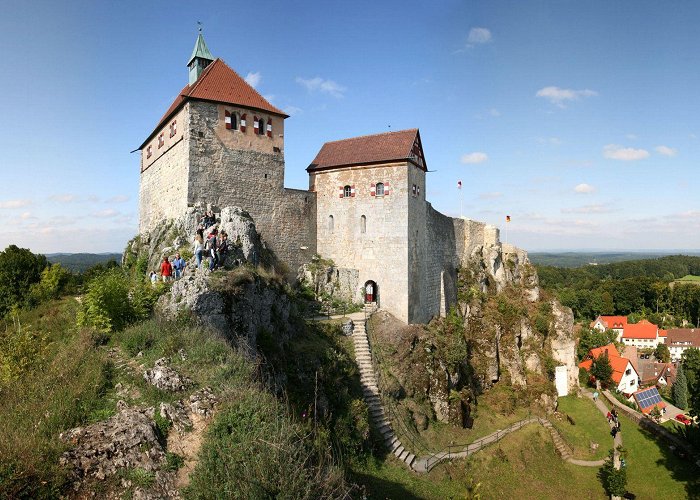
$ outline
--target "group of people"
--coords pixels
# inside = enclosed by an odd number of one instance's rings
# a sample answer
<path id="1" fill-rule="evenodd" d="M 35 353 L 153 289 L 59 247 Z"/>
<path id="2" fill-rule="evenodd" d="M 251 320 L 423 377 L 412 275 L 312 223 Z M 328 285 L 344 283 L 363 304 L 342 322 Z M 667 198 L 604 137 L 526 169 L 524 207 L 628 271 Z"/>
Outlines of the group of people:
<path id="1" fill-rule="evenodd" d="M 210 227 L 217 222 L 212 211 L 207 211 L 203 217 L 200 225 L 194 237 L 193 248 L 193 252 L 195 256 L 197 268 L 201 270 L 202 262 L 205 256 L 209 258 L 209 270 L 211 271 L 224 264 L 229 251 L 228 234 L 224 231 L 219 232 L 216 227 Z M 205 239 L 204 233 L 208 228 L 211 228 Z"/>
<path id="2" fill-rule="evenodd" d="M 172 262 L 170 260 L 166 254 L 163 259 L 160 265 L 160 275 L 163 282 L 167 282 L 179 279 L 183 274 L 187 263 L 181 256 L 179 252 L 177 252 Z M 156 283 L 158 279 L 158 274 L 155 270 L 150 273 L 150 279 L 152 284 Z"/>
<path id="3" fill-rule="evenodd" d="M 607 418 L 608 422 L 612 425 L 611 434 L 614 438 L 621 430 L 621 425 L 616 409 L 613 409 L 607 413 Z"/>

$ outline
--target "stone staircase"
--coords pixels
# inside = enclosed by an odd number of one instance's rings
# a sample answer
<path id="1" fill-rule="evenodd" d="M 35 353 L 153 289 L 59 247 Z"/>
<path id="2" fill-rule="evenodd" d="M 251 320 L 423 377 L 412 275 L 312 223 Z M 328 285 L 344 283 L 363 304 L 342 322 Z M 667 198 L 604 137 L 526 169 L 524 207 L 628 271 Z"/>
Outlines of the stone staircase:
<path id="1" fill-rule="evenodd" d="M 561 456 L 563 460 L 570 461 L 572 457 L 570 450 L 566 443 L 564 442 L 559 433 L 554 427 L 550 421 L 543 418 L 539 418 L 540 424 L 548 430 L 553 440 L 554 445 L 557 451 Z"/>
<path id="2" fill-rule="evenodd" d="M 387 448 L 400 460 L 412 467 L 417 457 L 404 447 L 395 434 L 390 421 L 384 411 L 381 400 L 376 376 L 373 368 L 370 348 L 365 328 L 365 320 L 361 320 L 355 320 L 355 327 L 352 335 L 357 363 L 359 368 L 361 384 L 365 401 L 369 409 L 370 418 L 373 425 L 381 435 Z M 376 305 L 370 304 L 364 306 L 368 316 L 376 310 Z"/>

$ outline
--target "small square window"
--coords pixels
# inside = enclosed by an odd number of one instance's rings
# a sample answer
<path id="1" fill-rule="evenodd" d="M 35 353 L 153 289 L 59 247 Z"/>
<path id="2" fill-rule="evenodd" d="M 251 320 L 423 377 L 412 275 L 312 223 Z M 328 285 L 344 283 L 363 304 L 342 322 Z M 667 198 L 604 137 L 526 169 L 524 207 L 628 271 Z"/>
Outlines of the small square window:
<path id="1" fill-rule="evenodd" d="M 378 196 L 384 196 L 384 184 L 380 182 L 381 183 L 377 183 L 375 189 L 375 195 Z"/>
<path id="2" fill-rule="evenodd" d="M 158 137 L 158 148 L 161 148 L 164 144 L 164 135 L 162 132 Z"/>

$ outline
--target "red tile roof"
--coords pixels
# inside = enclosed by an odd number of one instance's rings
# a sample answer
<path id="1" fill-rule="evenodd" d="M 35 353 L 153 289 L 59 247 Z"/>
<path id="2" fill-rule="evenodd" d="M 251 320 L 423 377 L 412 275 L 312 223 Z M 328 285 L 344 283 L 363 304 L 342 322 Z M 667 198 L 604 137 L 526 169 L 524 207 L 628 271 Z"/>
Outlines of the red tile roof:
<path id="1" fill-rule="evenodd" d="M 624 328 L 622 338 L 633 339 L 656 339 L 657 337 L 658 327 L 647 320 L 642 320 L 635 324 L 629 324 Z"/>
<path id="2" fill-rule="evenodd" d="M 619 355 L 619 353 L 613 343 L 608 344 L 608 345 L 592 349 L 589 351 L 587 359 L 579 363 L 579 367 L 583 368 L 590 372 L 592 366 L 593 360 L 606 353 L 613 371 L 612 376 L 613 381 L 617 384 L 619 384 L 626 370 L 630 360 Z"/>
<path id="3" fill-rule="evenodd" d="M 371 164 L 410 159 L 415 141 L 420 139 L 418 129 L 405 130 L 357 137 L 325 143 L 306 171 L 313 171 L 336 167 L 366 164 Z"/>
<path id="4" fill-rule="evenodd" d="M 691 346 L 700 347 L 700 329 L 670 329 L 668 332 L 668 340 L 667 344 L 672 344 L 690 342 L 693 344 Z"/>
<path id="5" fill-rule="evenodd" d="M 599 319 L 607 329 L 622 328 L 627 325 L 627 316 L 603 316 L 601 315 L 589 325 L 592 327 Z"/>
<path id="6" fill-rule="evenodd" d="M 218 58 L 208 66 L 193 85 L 187 85 L 182 89 L 150 135 L 138 149 L 142 149 L 151 138 L 187 100 L 193 99 L 223 103 L 264 111 L 285 117 L 289 117 L 285 113 L 271 104 L 222 60 Z"/>

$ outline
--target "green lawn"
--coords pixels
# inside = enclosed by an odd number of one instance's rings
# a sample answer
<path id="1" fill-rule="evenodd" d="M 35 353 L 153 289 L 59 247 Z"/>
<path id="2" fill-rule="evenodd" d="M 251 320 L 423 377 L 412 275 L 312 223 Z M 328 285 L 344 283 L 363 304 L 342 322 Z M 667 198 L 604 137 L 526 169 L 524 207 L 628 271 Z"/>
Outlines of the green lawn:
<path id="1" fill-rule="evenodd" d="M 604 415 L 597 409 L 592 401 L 586 397 L 577 397 L 572 395 L 558 398 L 558 411 L 563 417 L 550 419 L 565 440 L 573 449 L 573 457 L 588 460 L 594 460 L 605 458 L 613 444 L 613 439 L 610 433 L 610 428 Z M 591 450 L 590 442 L 599 443 L 598 449 L 594 451 Z M 564 415 L 569 415 L 575 424 L 570 423 Z"/>
<path id="2" fill-rule="evenodd" d="M 635 423 L 622 415 L 621 419 L 623 444 L 626 451 L 626 459 L 628 466 L 628 491 L 635 494 L 637 499 L 680 498 L 699 498 L 700 491 L 699 470 L 691 462 L 682 460 L 673 454 L 666 444 L 656 438 L 649 432 L 639 428 Z"/>
<path id="3" fill-rule="evenodd" d="M 685 277 L 679 278 L 673 281 L 680 283 L 686 283 L 691 282 L 696 283 L 700 283 L 700 276 L 690 275 L 686 275 Z"/>
<path id="4" fill-rule="evenodd" d="M 509 498 L 548 499 L 575 498 L 602 499 L 606 496 L 596 476 L 598 469 L 576 466 L 563 462 L 555 450 L 549 433 L 539 425 L 533 424 L 503 438 L 499 443 L 480 451 L 467 460 L 457 460 L 451 463 L 442 463 L 425 476 L 412 473 L 392 458 L 384 464 L 375 462 L 353 469 L 353 479 L 365 487 L 369 498 L 436 499 L 467 498 L 467 490 L 475 488 L 483 500 Z"/>

